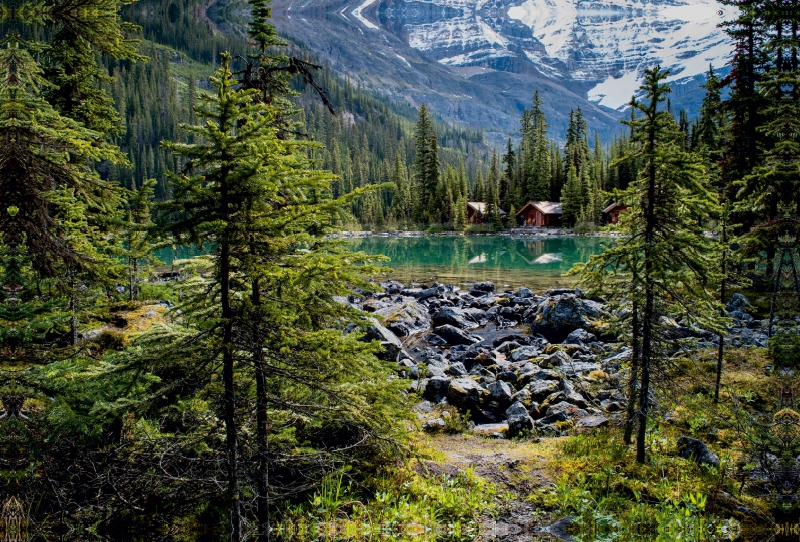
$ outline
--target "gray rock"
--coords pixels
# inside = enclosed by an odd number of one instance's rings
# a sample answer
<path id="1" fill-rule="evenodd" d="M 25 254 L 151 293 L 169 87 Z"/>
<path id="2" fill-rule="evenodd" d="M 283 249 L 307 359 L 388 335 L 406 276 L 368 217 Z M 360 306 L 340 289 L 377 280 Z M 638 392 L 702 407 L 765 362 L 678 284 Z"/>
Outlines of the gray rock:
<path id="1" fill-rule="evenodd" d="M 484 282 L 478 282 L 473 285 L 472 289 L 482 292 L 495 292 L 495 284 L 489 280 Z"/>
<path id="2" fill-rule="evenodd" d="M 489 392 L 472 379 L 468 377 L 460 377 L 451 381 L 448 388 L 447 395 L 450 404 L 463 408 L 475 408 L 484 397 L 489 395 Z"/>
<path id="3" fill-rule="evenodd" d="M 560 366 L 559 365 L 558 370 L 568 376 L 575 376 L 588 373 L 597 370 L 601 370 L 601 365 L 594 363 L 579 361 L 572 361 L 568 363 Z"/>
<path id="4" fill-rule="evenodd" d="M 446 426 L 446 422 L 441 418 L 437 418 L 435 419 L 426 421 L 422 423 L 422 428 L 427 431 L 438 431 L 443 430 Z"/>
<path id="5" fill-rule="evenodd" d="M 467 371 L 463 363 L 457 362 L 449 366 L 445 372 L 450 375 L 455 376 L 462 376 L 467 374 Z"/>
<path id="6" fill-rule="evenodd" d="M 381 286 L 386 293 L 392 295 L 401 293 L 405 288 L 403 284 L 397 281 L 392 280 L 381 283 Z"/>
<path id="7" fill-rule="evenodd" d="M 538 380 L 553 380 L 557 381 L 562 380 L 558 372 L 552 370 L 538 368 L 525 372 L 519 375 L 518 380 L 519 384 L 524 386 L 533 381 Z"/>
<path id="8" fill-rule="evenodd" d="M 481 424 L 477 425 L 470 430 L 473 433 L 480 436 L 495 438 L 504 438 L 509 429 L 508 423 L 495 423 L 491 424 Z"/>
<path id="9" fill-rule="evenodd" d="M 447 324 L 438 327 L 434 329 L 434 333 L 444 339 L 447 343 L 452 345 L 467 344 L 473 344 L 483 340 L 479 337 L 468 333 L 451 325 Z"/>
<path id="10" fill-rule="evenodd" d="M 505 382 L 498 380 L 488 385 L 487 388 L 490 394 L 491 399 L 497 401 L 499 405 L 511 405 L 513 392 L 511 387 Z"/>
<path id="11" fill-rule="evenodd" d="M 571 332 L 581 328 L 590 330 L 595 328 L 602 314 L 602 306 L 597 302 L 580 298 L 573 293 L 558 295 L 551 297 L 538 306 L 531 318 L 531 328 L 532 332 L 541 334 L 551 342 L 556 343 L 563 341 Z"/>
<path id="12" fill-rule="evenodd" d="M 431 378 L 435 377 L 446 378 L 447 376 L 445 369 L 435 365 L 429 365 L 427 369 L 427 377 Z"/>
<path id="13" fill-rule="evenodd" d="M 377 355 L 380 358 L 393 361 L 397 359 L 403 348 L 399 338 L 391 331 L 378 322 L 375 318 L 370 318 L 371 324 L 363 338 L 368 341 L 378 340 L 383 348 L 383 352 Z"/>
<path id="14" fill-rule="evenodd" d="M 563 344 L 575 344 L 584 346 L 598 341 L 596 336 L 581 328 L 582 329 L 577 329 L 568 334 L 566 338 L 564 339 Z"/>
<path id="15" fill-rule="evenodd" d="M 697 439 L 681 436 L 677 442 L 679 456 L 685 459 L 689 459 L 694 461 L 698 464 L 714 467 L 719 467 L 720 461 L 718 456 L 710 450 L 705 443 Z"/>
<path id="16" fill-rule="evenodd" d="M 398 336 L 411 336 L 428 330 L 431 326 L 431 322 L 426 308 L 416 301 L 412 299 L 405 299 L 401 303 L 378 309 L 376 313 L 384 318 L 384 324 Z"/>
<path id="17" fill-rule="evenodd" d="M 423 395 L 424 398 L 430 401 L 437 402 L 441 401 L 442 398 L 446 397 L 449 390 L 452 378 L 435 376 L 428 379 Z"/>
<path id="18" fill-rule="evenodd" d="M 753 319 L 753 317 L 741 310 L 737 310 L 729 311 L 728 316 L 737 320 L 741 322 L 751 322 Z"/>
<path id="19" fill-rule="evenodd" d="M 442 347 L 448 344 L 446 340 L 442 337 L 434 333 L 429 333 L 431 334 L 426 335 L 424 339 L 429 344 L 433 346 L 438 346 Z"/>
<path id="20" fill-rule="evenodd" d="M 726 305 L 726 311 L 731 312 L 737 310 L 743 310 L 748 309 L 752 307 L 747 297 L 740 293 L 734 293 L 730 301 Z"/>
<path id="21" fill-rule="evenodd" d="M 572 418 L 583 418 L 588 416 L 587 412 L 572 404 L 565 401 L 561 401 L 548 407 L 543 418 L 539 422 L 548 425 L 559 422 L 568 420 Z"/>
<path id="22" fill-rule="evenodd" d="M 485 312 L 479 309 L 470 308 L 464 309 L 453 307 L 441 307 L 432 318 L 432 322 L 434 326 L 440 326 L 448 324 L 461 329 L 469 329 L 477 327 L 486 323 L 488 319 Z"/>
<path id="23" fill-rule="evenodd" d="M 526 385 L 523 389 L 528 390 L 532 399 L 535 401 L 541 401 L 553 393 L 559 390 L 559 382 L 548 380 L 534 380 Z"/>
<path id="24" fill-rule="evenodd" d="M 581 408 L 585 408 L 589 405 L 586 400 L 576 389 L 572 382 L 567 379 L 561 379 L 561 386 L 564 393 L 565 400 L 570 403 L 580 407 Z"/>
<path id="25" fill-rule="evenodd" d="M 528 431 L 534 429 L 534 420 L 532 419 L 524 405 L 520 402 L 514 402 L 505 412 L 508 423 L 508 430 L 507 434 L 510 438 L 518 435 L 524 431 Z"/>
<path id="26" fill-rule="evenodd" d="M 567 353 L 562 350 L 558 350 L 552 354 L 546 356 L 537 362 L 541 367 L 546 368 L 559 367 L 565 364 L 568 364 L 572 362 L 571 358 Z"/>
<path id="27" fill-rule="evenodd" d="M 524 287 L 520 287 L 517 291 L 515 295 L 515 297 L 520 298 L 527 298 L 529 299 L 534 297 L 534 293 L 529 289 Z"/>
<path id="28" fill-rule="evenodd" d="M 625 409 L 619 402 L 610 400 L 603 400 L 600 404 L 603 409 L 608 412 L 619 412 Z"/>
<path id="29" fill-rule="evenodd" d="M 579 420 L 576 424 L 576 428 L 593 428 L 604 427 L 609 424 L 609 420 L 602 416 L 588 416 Z"/>
<path id="30" fill-rule="evenodd" d="M 513 361 L 526 361 L 533 358 L 537 357 L 541 353 L 541 349 L 536 346 L 523 346 L 518 348 L 511 353 L 511 357 Z"/>
<path id="31" fill-rule="evenodd" d="M 411 408 L 416 411 L 422 413 L 430 413 L 433 411 L 431 402 L 429 401 L 424 401 L 420 403 Z"/>

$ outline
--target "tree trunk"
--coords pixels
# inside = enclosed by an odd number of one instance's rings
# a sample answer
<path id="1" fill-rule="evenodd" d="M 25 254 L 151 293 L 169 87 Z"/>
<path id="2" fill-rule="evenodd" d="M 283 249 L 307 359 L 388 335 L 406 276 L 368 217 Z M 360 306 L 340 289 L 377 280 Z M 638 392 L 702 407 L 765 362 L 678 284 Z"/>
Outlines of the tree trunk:
<path id="1" fill-rule="evenodd" d="M 632 342 L 631 373 L 629 378 L 627 395 L 628 401 L 626 412 L 626 419 L 624 429 L 624 443 L 629 446 L 632 442 L 632 436 L 636 414 L 637 397 L 636 396 L 639 375 L 640 355 L 639 318 L 638 317 L 639 308 L 635 300 L 632 304 Z"/>
<path id="2" fill-rule="evenodd" d="M 641 370 L 641 379 L 639 399 L 639 424 L 637 434 L 637 446 L 636 461 L 643 464 L 646 459 L 646 432 L 649 406 L 650 366 L 653 355 L 652 349 L 653 337 L 653 331 L 652 326 L 655 315 L 653 273 L 654 262 L 651 252 L 654 238 L 656 215 L 656 171 L 655 154 L 657 122 L 657 101 L 653 99 L 648 109 L 649 125 L 647 142 L 649 159 L 647 175 L 648 179 L 645 213 L 644 281 L 645 285 L 645 303 L 643 316 Z"/>
<path id="3" fill-rule="evenodd" d="M 229 233 L 225 232 L 221 243 L 220 266 L 220 281 L 223 327 L 222 349 L 223 357 L 224 411 L 228 468 L 228 497 L 230 505 L 230 513 L 231 529 L 230 538 L 231 542 L 240 542 L 242 534 L 240 494 L 238 475 L 238 436 L 236 414 L 234 374 L 233 313 L 231 302 L 230 282 L 231 268 L 231 261 Z M 223 180 L 221 191 L 221 205 L 226 215 L 228 208 L 228 197 L 226 184 Z"/>
<path id="4" fill-rule="evenodd" d="M 723 368 L 724 354 L 724 337 L 722 332 L 718 337 L 718 351 L 716 373 L 715 386 L 714 403 L 719 403 L 719 394 L 721 382 L 721 376 Z M 726 261 L 727 251 L 725 245 L 727 238 L 726 226 L 723 221 L 722 238 L 723 247 L 721 265 L 722 278 L 720 290 L 720 302 L 724 306 L 726 297 Z M 724 317 L 724 308 L 722 310 Z"/>
<path id="5" fill-rule="evenodd" d="M 252 302 L 255 310 L 252 327 L 253 331 L 253 359 L 255 372 L 257 400 L 256 405 L 257 439 L 259 461 L 257 479 L 257 500 L 258 542 L 270 541 L 269 512 L 270 501 L 269 496 L 269 444 L 268 437 L 269 433 L 268 420 L 266 378 L 266 371 L 265 362 L 259 336 L 260 318 L 259 307 L 261 303 L 260 296 L 260 285 L 258 280 L 254 280 L 252 284 Z"/>

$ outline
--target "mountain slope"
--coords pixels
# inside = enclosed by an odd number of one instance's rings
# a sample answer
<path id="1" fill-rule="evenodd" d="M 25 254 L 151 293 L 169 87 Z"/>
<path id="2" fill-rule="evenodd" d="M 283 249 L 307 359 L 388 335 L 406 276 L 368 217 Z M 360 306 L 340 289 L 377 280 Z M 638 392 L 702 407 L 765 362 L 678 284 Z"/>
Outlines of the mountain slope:
<path id="1" fill-rule="evenodd" d="M 586 99 L 584 89 L 569 89 L 558 81 L 538 73 L 531 64 L 510 64 L 503 69 L 497 64 L 481 66 L 449 66 L 442 63 L 431 52 L 415 48 L 409 42 L 405 26 L 387 28 L 388 22 L 379 20 L 377 3 L 350 4 L 345 0 L 309 0 L 301 3 L 291 0 L 276 0 L 273 5 L 274 22 L 281 32 L 303 43 L 342 72 L 358 78 L 366 85 L 377 89 L 396 99 L 404 99 L 416 105 L 425 102 L 435 111 L 453 121 L 473 126 L 509 132 L 517 131 L 522 110 L 530 105 L 534 90 L 540 90 L 553 135 L 562 136 L 567 123 L 569 111 L 578 107 L 583 109 L 590 127 L 606 134 L 617 131 L 619 114 L 615 111 L 591 103 Z"/>
<path id="2" fill-rule="evenodd" d="M 542 94 L 554 136 L 562 134 L 569 110 L 581 106 L 587 115 L 590 128 L 602 132 L 616 131 L 616 120 L 637 88 L 643 70 L 657 63 L 672 69 L 673 104 L 693 112 L 700 94 L 697 90 L 710 63 L 720 68 L 730 55 L 730 42 L 716 24 L 733 16 L 733 9 L 709 0 L 375 0 L 275 0 L 274 17 L 280 30 L 334 63 L 343 72 L 349 72 L 390 95 L 417 103 L 424 101 L 451 120 L 503 130 L 516 130 L 519 113 L 537 88 Z"/>

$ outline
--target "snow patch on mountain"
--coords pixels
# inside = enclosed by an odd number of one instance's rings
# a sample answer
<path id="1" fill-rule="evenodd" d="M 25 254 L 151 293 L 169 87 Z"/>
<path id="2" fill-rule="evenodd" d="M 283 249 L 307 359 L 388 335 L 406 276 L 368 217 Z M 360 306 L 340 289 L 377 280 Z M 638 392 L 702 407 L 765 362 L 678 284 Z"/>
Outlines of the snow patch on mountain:
<path id="1" fill-rule="evenodd" d="M 379 0 L 366 0 L 357 8 L 351 13 L 363 24 L 369 28 L 375 30 L 380 30 L 380 28 L 367 19 L 362 15 L 362 11 Z"/>
<path id="2" fill-rule="evenodd" d="M 732 52 L 730 40 L 717 25 L 721 22 L 735 17 L 737 8 L 720 4 L 714 0 L 671 0 L 666 3 L 643 0 L 630 1 L 622 0 L 581 1 L 571 0 L 526 0 L 521 4 L 510 8 L 506 15 L 531 28 L 533 34 L 544 46 L 550 59 L 562 61 L 571 67 L 568 74 L 573 80 L 599 81 L 589 92 L 589 99 L 615 109 L 624 108 L 641 83 L 644 69 L 659 64 L 672 72 L 668 81 L 676 81 L 707 72 L 710 63 L 718 67 L 726 63 Z"/>

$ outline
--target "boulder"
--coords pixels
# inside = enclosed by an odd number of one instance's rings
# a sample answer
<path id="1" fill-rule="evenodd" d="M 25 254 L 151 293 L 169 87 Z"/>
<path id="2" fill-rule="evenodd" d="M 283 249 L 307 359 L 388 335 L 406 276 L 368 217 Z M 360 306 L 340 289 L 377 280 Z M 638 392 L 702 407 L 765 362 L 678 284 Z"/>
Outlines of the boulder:
<path id="1" fill-rule="evenodd" d="M 580 298 L 573 293 L 557 295 L 544 301 L 531 316 L 531 331 L 542 335 L 552 343 L 558 343 L 564 340 L 569 334 L 577 329 L 591 330 L 600 328 L 600 318 L 602 314 L 602 307 L 600 303 Z"/>
<path id="2" fill-rule="evenodd" d="M 587 412 L 572 404 L 565 401 L 561 401 L 548 407 L 543 418 L 538 423 L 548 425 L 569 420 L 572 418 L 583 418 L 588 416 Z"/>
<path id="3" fill-rule="evenodd" d="M 558 370 L 568 376 L 576 376 L 590 373 L 594 371 L 601 370 L 600 364 L 581 361 L 571 361 L 556 368 Z"/>
<path id="4" fill-rule="evenodd" d="M 524 287 L 520 287 L 515 294 L 516 299 L 517 298 L 524 298 L 529 299 L 534 297 L 534 293 L 529 289 Z"/>
<path id="5" fill-rule="evenodd" d="M 436 287 L 424 289 L 420 288 L 407 288 L 402 291 L 402 295 L 415 298 L 421 301 L 434 297 L 446 291 L 446 288 L 442 286 Z"/>
<path id="6" fill-rule="evenodd" d="M 402 292 L 405 288 L 403 284 L 397 281 L 390 280 L 379 284 L 383 289 L 385 293 L 392 295 L 398 294 Z"/>
<path id="7" fill-rule="evenodd" d="M 731 312 L 737 310 L 741 310 L 743 311 L 752 307 L 747 297 L 740 293 L 734 293 L 730 301 L 726 305 L 726 311 Z"/>
<path id="8" fill-rule="evenodd" d="M 719 467 L 720 461 L 718 456 L 710 450 L 705 443 L 697 439 L 681 436 L 677 442 L 679 456 L 685 459 L 695 460 L 696 464 L 714 467 Z"/>
<path id="9" fill-rule="evenodd" d="M 446 370 L 438 366 L 434 365 L 429 365 L 427 369 L 427 375 L 429 378 L 436 377 L 446 378 L 447 374 Z"/>
<path id="10" fill-rule="evenodd" d="M 558 350 L 553 353 L 549 355 L 545 356 L 538 361 L 538 365 L 543 368 L 548 368 L 559 367 L 566 364 L 570 364 L 572 361 L 570 357 L 567 353 L 562 350 Z"/>
<path id="11" fill-rule="evenodd" d="M 474 409 L 484 397 L 489 395 L 488 391 L 480 386 L 476 381 L 468 377 L 462 377 L 454 379 L 450 382 L 447 392 L 449 403 L 464 409 Z"/>
<path id="12" fill-rule="evenodd" d="M 609 424 L 609 420 L 603 416 L 588 416 L 581 419 L 576 423 L 575 427 L 580 428 L 585 428 L 590 429 L 607 426 Z"/>
<path id="13" fill-rule="evenodd" d="M 521 361 L 526 361 L 536 357 L 541 353 L 541 349 L 536 346 L 523 346 L 516 349 L 511 352 L 511 359 L 518 362 Z"/>
<path id="14" fill-rule="evenodd" d="M 505 382 L 498 380 L 488 385 L 487 388 L 490 394 L 491 400 L 495 401 L 502 407 L 508 407 L 512 402 L 512 398 L 513 392 L 511 387 Z"/>
<path id="15" fill-rule="evenodd" d="M 509 423 L 493 423 L 491 424 L 483 424 L 477 425 L 471 429 L 471 433 L 481 436 L 495 438 L 504 438 L 509 429 Z"/>
<path id="16" fill-rule="evenodd" d="M 519 388 L 537 380 L 550 380 L 559 381 L 561 378 L 557 372 L 546 369 L 537 368 L 523 372 L 518 376 L 517 383 Z"/>
<path id="17" fill-rule="evenodd" d="M 383 317 L 386 327 L 397 335 L 402 337 L 411 336 L 428 330 L 431 326 L 431 322 L 428 314 L 428 310 L 415 300 L 411 299 L 405 299 L 401 303 L 378 309 L 375 313 Z"/>
<path id="18" fill-rule="evenodd" d="M 559 390 L 559 382 L 550 380 L 534 380 L 526 385 L 523 389 L 528 391 L 532 399 L 536 401 L 540 401 L 546 398 L 555 392 Z"/>
<path id="19" fill-rule="evenodd" d="M 446 340 L 442 337 L 434 333 L 429 333 L 431 334 L 426 335 L 424 339 L 429 344 L 433 346 L 438 346 L 442 347 L 448 344 Z"/>
<path id="20" fill-rule="evenodd" d="M 428 380 L 424 390 L 423 397 L 427 400 L 435 402 L 439 402 L 443 398 L 447 396 L 452 378 L 436 376 L 429 379 Z"/>
<path id="21" fill-rule="evenodd" d="M 433 411 L 431 402 L 429 401 L 424 401 L 411 408 L 416 411 L 420 413 L 430 413 Z"/>
<path id="22" fill-rule="evenodd" d="M 472 289 L 481 292 L 495 292 L 495 284 L 489 280 L 484 282 L 478 282 L 473 285 Z"/>
<path id="23" fill-rule="evenodd" d="M 447 344 L 455 345 L 462 344 L 472 344 L 482 341 L 480 337 L 470 334 L 460 329 L 448 324 L 434 328 L 434 333 L 444 339 Z"/>
<path id="24" fill-rule="evenodd" d="M 575 344 L 583 346 L 593 343 L 598 341 L 598 338 L 593 334 L 581 328 L 582 329 L 577 329 L 568 334 L 566 338 L 564 339 L 563 344 Z"/>
<path id="25" fill-rule="evenodd" d="M 564 400 L 581 408 L 585 408 L 588 407 L 588 403 L 581 393 L 578 392 L 572 382 L 567 379 L 561 379 L 561 386 L 564 393 Z"/>
<path id="26" fill-rule="evenodd" d="M 519 402 L 516 402 L 505 411 L 508 422 L 508 430 L 507 434 L 510 438 L 518 435 L 524 431 L 528 431 L 534 429 L 534 421 L 523 404 Z"/>
<path id="27" fill-rule="evenodd" d="M 435 419 L 426 421 L 422 423 L 423 430 L 431 432 L 443 430 L 446 426 L 446 422 L 441 418 L 437 418 Z"/>
<path id="28" fill-rule="evenodd" d="M 434 326 L 440 326 L 448 324 L 461 329 L 469 329 L 477 327 L 486 323 L 488 319 L 485 312 L 479 309 L 471 308 L 464 309 L 453 307 L 442 307 L 436 312 L 432 318 L 432 322 Z"/>
<path id="29" fill-rule="evenodd" d="M 385 360 L 395 361 L 403 350 L 402 344 L 397 336 L 391 331 L 378 322 L 375 318 L 370 318 L 371 324 L 364 337 L 364 340 L 371 341 L 375 340 L 380 341 L 383 351 L 377 355 L 378 357 Z"/>
<path id="30" fill-rule="evenodd" d="M 451 365 L 445 372 L 452 376 L 462 376 L 467 374 L 467 371 L 463 363 L 457 362 Z"/>

